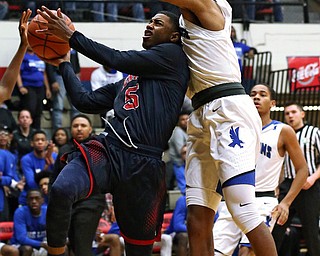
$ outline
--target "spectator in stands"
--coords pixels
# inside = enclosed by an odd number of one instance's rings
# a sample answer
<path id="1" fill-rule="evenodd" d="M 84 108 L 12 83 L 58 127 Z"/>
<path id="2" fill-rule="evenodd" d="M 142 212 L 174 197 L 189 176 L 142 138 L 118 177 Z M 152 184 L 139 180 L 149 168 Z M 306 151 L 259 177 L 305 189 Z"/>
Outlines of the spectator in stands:
<path id="1" fill-rule="evenodd" d="M 0 206 L 0 211 L 4 210 L 3 212 L 5 216 L 8 216 L 7 220 L 13 220 L 13 214 L 15 210 L 18 206 L 18 199 L 20 192 L 24 186 L 24 180 L 20 179 L 19 175 L 17 171 L 17 164 L 18 160 L 16 152 L 12 149 L 11 145 L 11 141 L 12 135 L 11 130 L 6 126 L 0 123 L 0 153 L 1 151 L 0 158 L 0 170 L 2 177 L 6 176 L 10 176 L 10 179 L 6 178 L 1 179 L 1 184 L 3 187 L 5 198 L 1 197 L 0 201 L 4 201 L 3 210 Z M 1 217 L 0 220 L 4 221 Z"/>
<path id="2" fill-rule="evenodd" d="M 191 99 L 189 97 L 185 96 L 181 111 L 184 112 L 186 112 L 191 113 L 194 109 L 193 110 Z"/>
<path id="3" fill-rule="evenodd" d="M 187 214 L 186 197 L 187 196 L 183 195 L 178 198 L 178 199 L 176 203 L 172 218 L 169 226 L 165 232 L 167 234 L 172 234 L 173 236 L 173 248 L 177 256 L 187 256 L 188 254 L 188 237 L 186 224 Z"/>
<path id="4" fill-rule="evenodd" d="M 121 3 L 111 2 L 106 4 L 108 5 L 106 6 L 107 10 L 107 21 L 110 22 L 117 22 L 119 17 L 118 14 L 120 10 L 127 9 L 131 9 L 133 18 L 126 17 L 126 19 L 130 20 L 130 21 L 134 20 L 135 21 L 141 22 L 145 21 L 145 17 L 144 8 L 142 3 L 134 3 L 130 4 L 126 3 Z"/>
<path id="5" fill-rule="evenodd" d="M 257 20 L 256 19 L 256 12 L 257 10 L 261 10 L 263 8 L 268 8 L 269 6 L 258 5 L 257 7 L 255 4 L 256 0 L 247 0 L 252 4 L 248 4 L 246 8 L 247 10 L 247 18 L 251 21 Z M 283 14 L 282 7 L 280 1 L 281 0 L 273 0 L 269 1 L 266 1 L 272 3 L 276 4 L 273 7 L 274 17 L 274 21 L 277 22 L 282 22 L 283 20 Z M 257 2 L 264 2 L 261 0 L 257 0 Z"/>
<path id="6" fill-rule="evenodd" d="M 62 127 L 61 127 L 59 128 L 58 128 L 53 132 L 52 139 L 53 144 L 55 145 L 54 150 L 57 153 L 59 153 L 59 149 L 64 145 L 68 143 L 69 139 L 68 130 Z"/>
<path id="7" fill-rule="evenodd" d="M 41 1 L 41 4 L 40 2 L 39 7 L 42 5 L 46 5 L 51 9 L 55 10 L 59 8 L 61 8 L 63 12 L 71 18 L 71 20 L 75 21 L 79 21 L 78 16 L 78 14 L 76 13 L 78 5 L 76 2 L 70 1 L 58 1 L 60 0 L 55 1 L 49 0 L 50 1 L 45 0 L 47 1 Z"/>
<path id="8" fill-rule="evenodd" d="M 15 246 L 3 243 L 4 242 L 0 242 L 0 256 L 19 256 L 19 251 Z"/>
<path id="9" fill-rule="evenodd" d="M 148 2 L 144 5 L 146 5 L 146 7 L 150 8 L 150 13 L 148 14 L 151 18 L 152 17 L 158 13 L 160 11 L 164 11 L 162 10 L 168 11 L 174 13 L 178 16 L 180 15 L 180 10 L 176 6 L 169 3 L 162 2 L 158 1 L 159 2 L 153 1 L 155 2 Z"/>
<path id="10" fill-rule="evenodd" d="M 187 125 L 189 117 L 190 112 L 181 112 L 179 115 L 178 123 L 173 132 L 171 137 L 169 141 L 169 150 L 170 160 L 172 161 L 173 165 L 173 170 L 177 184 L 178 187 L 182 194 L 185 194 L 186 183 L 185 176 L 185 162 L 182 158 L 181 155 L 181 151 L 182 147 L 186 144 L 187 138 Z"/>
<path id="11" fill-rule="evenodd" d="M 17 127 L 16 121 L 15 120 L 13 116 L 11 111 L 9 110 L 5 104 L 1 104 L 0 102 L 0 123 L 5 125 L 12 131 L 16 129 Z"/>
<path id="12" fill-rule="evenodd" d="M 18 161 L 20 162 L 21 158 L 26 154 L 31 152 L 33 150 L 31 144 L 32 136 L 35 131 L 35 129 L 31 127 L 32 122 L 33 122 L 30 111 L 25 109 L 23 109 L 18 112 L 17 120 L 18 118 L 18 125 L 17 129 L 13 131 L 13 142 L 12 142 L 18 153 Z M 21 168 L 20 165 L 19 168 Z"/>
<path id="13" fill-rule="evenodd" d="M 36 189 L 32 189 L 28 191 L 27 198 L 27 205 L 17 208 L 14 215 L 14 229 L 13 236 L 10 243 L 19 248 L 20 255 L 27 256 L 35 255 L 36 256 L 43 256 L 47 255 L 47 243 L 45 242 L 46 238 L 46 215 L 47 207 L 43 205 L 43 198 L 40 190 Z"/>
<path id="14" fill-rule="evenodd" d="M 104 212 L 104 218 L 107 222 L 111 223 L 111 226 L 109 230 L 105 233 L 101 231 L 98 226 L 96 240 L 97 244 L 97 248 L 96 253 L 103 252 L 109 251 L 107 252 L 112 256 L 119 256 L 123 254 L 124 252 L 124 241 L 120 233 L 120 229 L 116 221 L 113 204 L 112 200 L 112 196 L 109 192 L 106 195 L 106 208 Z"/>
<path id="15" fill-rule="evenodd" d="M 52 122 L 52 126 L 53 130 L 62 127 L 62 123 L 64 104 L 65 97 L 67 97 L 71 109 L 70 114 L 70 119 L 80 113 L 72 104 L 66 92 L 63 80 L 58 68 L 49 64 L 46 64 L 46 72 L 48 76 L 48 81 L 51 86 L 52 94 L 52 101 L 53 107 L 51 115 Z M 70 54 L 70 59 L 73 68 L 80 81 L 80 66 L 79 59 L 77 51 L 71 49 Z"/>
<path id="16" fill-rule="evenodd" d="M 9 151 L 7 146 L 10 140 L 9 135 L 9 130 L 4 125 L 0 125 L 0 143 L 1 147 L 0 152 L 0 173 L 1 177 L 0 182 L 0 221 L 8 221 L 12 219 L 12 216 L 10 212 L 11 206 L 9 209 L 9 203 L 7 198 L 10 194 L 10 188 L 13 190 L 22 190 L 24 185 L 22 181 L 20 181 L 16 173 L 16 157 Z"/>
<path id="17" fill-rule="evenodd" d="M 17 81 L 17 85 L 19 89 L 20 105 L 20 109 L 27 109 L 30 111 L 33 121 L 32 126 L 36 129 L 41 129 L 41 116 L 43 108 L 43 98 L 51 99 L 51 92 L 47 78 L 45 70 L 45 62 L 39 59 L 39 58 L 33 51 L 31 47 L 28 47 L 21 66 Z"/>
<path id="18" fill-rule="evenodd" d="M 123 79 L 123 74 L 119 71 L 113 69 L 107 66 L 100 66 L 91 73 L 91 79 L 90 77 L 91 87 L 93 91 L 98 89 L 103 86 L 112 83 L 114 83 L 122 79 Z"/>
<path id="19" fill-rule="evenodd" d="M 248 45 L 242 42 L 238 41 L 237 34 L 235 29 L 232 25 L 231 28 L 231 39 L 237 55 L 242 78 L 242 84 L 248 94 L 249 94 L 252 87 L 255 83 L 255 82 L 252 78 L 252 74 L 251 66 L 249 67 L 243 68 L 243 64 L 245 56 L 246 57 L 253 60 L 254 56 L 257 52 L 256 48 L 248 46 Z"/>
<path id="20" fill-rule="evenodd" d="M 27 38 L 27 34 L 28 20 L 31 14 L 30 10 L 23 12 L 21 16 L 19 25 L 20 43 L 17 51 L 12 59 L 1 80 L 0 81 L 0 103 L 1 103 L 10 98 L 13 90 L 16 83 L 16 78 L 18 75 L 20 71 L 20 66 L 23 60 L 28 44 Z"/>
<path id="21" fill-rule="evenodd" d="M 188 255 L 188 250 L 189 246 L 187 230 L 186 223 L 187 213 L 186 198 L 184 193 L 181 197 L 179 197 L 175 205 L 175 207 L 171 221 L 169 226 L 164 233 L 168 234 L 172 234 L 170 235 L 173 236 L 173 249 L 175 252 L 177 256 L 184 256 Z M 183 145 L 180 151 L 181 158 L 185 163 L 186 159 L 186 156 L 187 146 Z"/>
<path id="22" fill-rule="evenodd" d="M 236 31 L 234 27 L 235 26 L 231 26 L 231 39 L 233 43 L 237 55 L 240 68 L 241 72 L 242 70 L 243 59 L 246 55 L 249 58 L 253 58 L 257 51 L 254 47 L 251 47 L 246 44 L 239 41 L 238 40 Z"/>
<path id="23" fill-rule="evenodd" d="M 91 8 L 93 12 L 92 16 L 92 20 L 95 22 L 104 22 L 105 20 L 104 14 L 105 4 L 104 2 L 93 2 L 92 4 L 92 8 Z"/>
<path id="24" fill-rule="evenodd" d="M 114 83 L 122 79 L 123 79 L 123 74 L 119 71 L 113 69 L 107 66 L 100 66 L 100 67 L 96 69 L 92 72 L 90 80 L 92 92 L 103 86 L 109 84 Z M 105 128 L 105 122 L 102 118 L 101 121 L 101 128 Z M 100 117 L 106 118 L 106 112 L 100 114 Z"/>
<path id="25" fill-rule="evenodd" d="M 104 194 L 96 194 L 85 199 L 79 201 L 73 205 L 71 217 L 71 221 L 68 234 L 69 242 L 73 253 L 78 256 L 86 256 L 91 254 L 92 242 L 95 237 L 95 233 L 102 213 L 105 208 L 106 203 Z M 87 115 L 80 114 L 71 119 L 71 134 L 72 140 L 60 148 L 58 158 L 59 160 L 63 154 L 74 150 L 78 147 L 75 143 L 83 143 L 89 140 L 93 130 L 91 121 Z M 54 167 L 54 172 L 50 184 L 53 184 L 56 178 L 64 167 L 66 163 L 61 161 L 56 161 Z"/>
<path id="26" fill-rule="evenodd" d="M 41 191 L 44 198 L 44 205 L 47 205 L 48 203 L 49 186 L 50 178 L 52 173 L 49 171 L 41 171 L 35 175 L 35 180 L 39 187 Z"/>
<path id="27" fill-rule="evenodd" d="M 98 244 L 97 243 L 97 248 L 96 253 L 100 255 L 99 253 L 107 251 L 109 256 L 121 256 L 124 251 L 124 245 L 121 243 L 120 238 L 120 233 L 119 228 L 115 221 L 107 234 L 101 233 L 98 232 L 97 235 L 96 240 Z M 115 231 L 119 230 L 118 231 L 118 232 Z"/>
<path id="28" fill-rule="evenodd" d="M 52 142 L 48 142 L 46 133 L 42 130 L 38 130 L 33 133 L 31 144 L 33 148 L 33 151 L 29 153 L 22 157 L 21 162 L 21 166 L 26 183 L 24 189 L 21 193 L 19 199 L 19 204 L 24 205 L 26 204 L 26 197 L 27 193 L 30 189 L 39 188 L 38 184 L 36 183 L 35 176 L 38 173 L 45 170 L 52 171 L 57 155 L 53 150 L 54 146 Z"/>
<path id="29" fill-rule="evenodd" d="M 7 1 L 0 1 L 0 20 L 3 20 L 6 16 L 8 12 L 8 6 L 9 6 Z"/>
<path id="30" fill-rule="evenodd" d="M 23 0 L 21 1 L 23 5 L 23 9 L 30 9 L 32 12 L 31 17 L 32 15 L 32 17 L 36 15 L 36 7 L 37 9 L 36 1 Z"/>

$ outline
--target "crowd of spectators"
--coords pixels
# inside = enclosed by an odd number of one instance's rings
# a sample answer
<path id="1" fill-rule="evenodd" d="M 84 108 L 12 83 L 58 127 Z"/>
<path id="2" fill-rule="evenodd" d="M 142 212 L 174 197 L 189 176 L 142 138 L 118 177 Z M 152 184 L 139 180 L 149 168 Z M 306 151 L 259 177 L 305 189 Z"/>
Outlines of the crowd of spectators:
<path id="1" fill-rule="evenodd" d="M 160 10 L 167 10 L 179 14 L 179 9 L 171 4 L 154 1 L 155 2 L 134 2 L 136 3 L 118 2 L 93 1 L 87 2 L 73 1 L 25 1 L 21 0 L 19 1 L 0 1 L 0 20 L 10 18 L 10 12 L 15 12 L 18 10 L 10 10 L 10 4 L 22 9 L 30 8 L 35 16 L 36 11 L 41 5 L 45 5 L 52 9 L 56 9 L 60 7 L 73 21 L 112 22 L 124 21 L 125 22 L 141 22 L 150 18 Z M 245 0 L 240 6 L 238 2 L 229 1 L 235 10 L 235 18 L 241 18 L 244 20 L 256 21 L 254 20 L 260 19 L 256 13 L 261 10 L 266 8 L 270 8 L 270 5 L 263 5 L 261 1 L 250 0 L 247 5 Z M 266 4 L 276 3 L 273 7 L 274 19 L 275 22 L 283 22 L 283 9 L 279 0 L 270 1 L 266 0 Z"/>

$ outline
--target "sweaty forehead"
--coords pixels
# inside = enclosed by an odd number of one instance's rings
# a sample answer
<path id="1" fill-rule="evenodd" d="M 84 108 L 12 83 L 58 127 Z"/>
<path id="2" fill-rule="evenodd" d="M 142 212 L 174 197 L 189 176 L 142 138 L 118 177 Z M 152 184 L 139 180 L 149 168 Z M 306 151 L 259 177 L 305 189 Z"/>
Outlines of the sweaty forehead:
<path id="1" fill-rule="evenodd" d="M 283 111 L 288 112 L 293 112 L 294 111 L 295 112 L 301 110 L 295 105 L 290 105 L 284 108 L 286 109 Z"/>
<path id="2" fill-rule="evenodd" d="M 88 120 L 86 118 L 80 117 L 75 119 L 74 119 L 72 123 L 72 125 L 80 125 L 84 124 L 86 125 L 90 125 Z"/>
<path id="3" fill-rule="evenodd" d="M 267 87 L 264 85 L 255 85 L 252 89 L 252 91 L 269 91 Z"/>
<path id="4" fill-rule="evenodd" d="M 156 14 L 155 16 L 153 16 L 152 20 L 159 20 L 164 22 L 165 23 L 170 23 L 170 19 L 167 15 L 160 13 Z"/>

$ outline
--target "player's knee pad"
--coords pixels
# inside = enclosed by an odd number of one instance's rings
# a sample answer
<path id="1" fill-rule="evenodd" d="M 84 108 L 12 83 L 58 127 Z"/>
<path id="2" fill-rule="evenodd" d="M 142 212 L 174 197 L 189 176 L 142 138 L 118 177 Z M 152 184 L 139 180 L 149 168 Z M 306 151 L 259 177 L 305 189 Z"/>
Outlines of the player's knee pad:
<path id="1" fill-rule="evenodd" d="M 245 234 L 252 230 L 259 225 L 262 221 L 257 208 L 255 200 L 255 190 L 254 186 L 250 185 L 242 184 L 234 185 L 223 188 L 223 192 L 225 197 L 227 207 L 233 218 L 233 219 L 238 226 Z"/>

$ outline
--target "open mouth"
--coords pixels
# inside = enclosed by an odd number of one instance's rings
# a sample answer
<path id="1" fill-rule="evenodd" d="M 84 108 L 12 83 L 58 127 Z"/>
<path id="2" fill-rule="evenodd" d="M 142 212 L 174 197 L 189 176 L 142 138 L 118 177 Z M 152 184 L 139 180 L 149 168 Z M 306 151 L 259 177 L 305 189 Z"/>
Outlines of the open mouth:
<path id="1" fill-rule="evenodd" d="M 152 36 L 152 32 L 150 30 L 146 30 L 145 29 L 143 38 L 148 38 Z"/>

